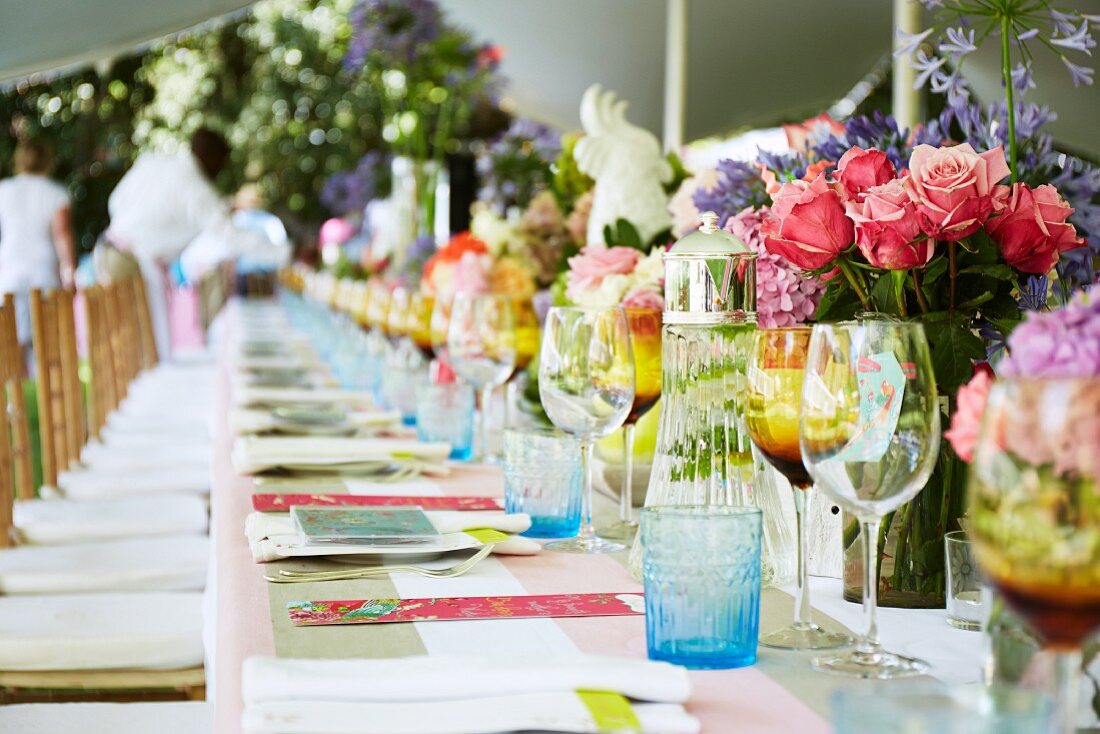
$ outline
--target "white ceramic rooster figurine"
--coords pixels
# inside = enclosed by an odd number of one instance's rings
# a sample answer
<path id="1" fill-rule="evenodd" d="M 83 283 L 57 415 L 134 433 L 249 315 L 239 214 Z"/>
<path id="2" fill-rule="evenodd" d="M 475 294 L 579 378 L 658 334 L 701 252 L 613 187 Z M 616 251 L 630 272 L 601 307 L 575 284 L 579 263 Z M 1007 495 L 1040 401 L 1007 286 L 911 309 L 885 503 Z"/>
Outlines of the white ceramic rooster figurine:
<path id="1" fill-rule="evenodd" d="M 600 84 L 593 84 L 583 95 L 580 111 L 581 120 L 586 133 L 576 146 L 574 155 L 579 169 L 595 180 L 594 198 L 587 231 L 587 244 L 605 244 L 603 230 L 621 218 L 633 223 L 644 243 L 671 224 L 667 196 L 662 185 L 673 177 L 672 167 L 663 155 L 657 138 L 649 131 L 631 124 L 625 118 L 626 100 L 616 100 L 615 92 L 603 90 Z"/>

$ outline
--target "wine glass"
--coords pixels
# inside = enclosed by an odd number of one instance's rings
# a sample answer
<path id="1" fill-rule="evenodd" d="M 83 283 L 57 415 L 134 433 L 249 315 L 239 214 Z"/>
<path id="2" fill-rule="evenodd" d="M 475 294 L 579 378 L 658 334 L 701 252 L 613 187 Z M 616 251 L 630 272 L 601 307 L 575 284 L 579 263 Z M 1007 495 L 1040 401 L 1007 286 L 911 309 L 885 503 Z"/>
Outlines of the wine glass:
<path id="1" fill-rule="evenodd" d="M 849 636 L 824 630 L 813 622 L 808 587 L 808 545 L 807 524 L 814 492 L 813 482 L 803 462 L 799 441 L 799 421 L 804 377 L 812 330 L 808 326 L 758 330 L 754 336 L 748 364 L 745 403 L 745 422 L 750 438 L 767 461 L 789 480 L 793 489 L 796 514 L 797 564 L 795 607 L 795 618 L 792 625 L 761 636 L 760 645 L 781 649 L 802 650 L 842 647 L 851 643 Z"/>
<path id="2" fill-rule="evenodd" d="M 627 316 L 623 308 L 591 309 L 558 307 L 551 309 L 547 317 L 540 358 L 538 382 L 541 402 L 550 420 L 559 428 L 578 437 L 581 443 L 583 487 L 582 524 L 578 537 L 546 544 L 546 549 L 579 553 L 607 553 L 626 549 L 624 545 L 596 536 L 592 523 L 592 454 L 595 441 L 619 428 L 628 416 L 634 401 L 635 385 L 635 370 Z"/>
<path id="3" fill-rule="evenodd" d="M 633 520 L 633 454 L 636 422 L 651 409 L 660 397 L 662 373 L 661 352 L 662 332 L 662 311 L 658 309 L 625 308 L 635 366 L 635 394 L 631 409 L 623 425 L 623 461 L 620 494 L 620 521 L 596 531 L 602 537 L 615 540 L 631 540 L 638 530 L 638 523 Z"/>
<path id="4" fill-rule="evenodd" d="M 856 322 L 814 325 L 803 383 L 800 431 L 802 461 L 818 487 L 860 521 L 864 564 L 863 601 L 866 629 L 850 652 L 812 661 L 817 670 L 864 678 L 890 679 L 921 674 L 929 670 L 927 662 L 884 651 L 878 639 L 876 620 L 878 540 L 881 518 L 911 499 L 923 488 L 935 465 L 940 439 L 940 406 L 928 346 L 922 324 L 875 318 Z"/>
<path id="5" fill-rule="evenodd" d="M 968 487 L 969 529 L 983 576 L 1036 632 L 1053 655 L 1059 734 L 1076 732 L 1083 642 L 1100 628 L 1100 548 L 1096 541 L 1100 520 L 1098 481 L 1100 474 L 1100 448 L 1094 428 L 1100 411 L 1100 379 L 1011 379 L 999 379 L 991 389 L 971 467 Z"/>
<path id="6" fill-rule="evenodd" d="M 419 349 L 425 360 L 430 361 L 434 355 L 432 328 L 432 319 L 434 310 L 435 300 L 432 296 L 418 290 L 412 294 L 407 316 L 407 332 L 414 345 Z"/>
<path id="7" fill-rule="evenodd" d="M 447 347 L 452 368 L 457 375 L 472 385 L 478 393 L 477 420 L 477 446 L 474 453 L 477 461 L 489 460 L 487 416 L 493 389 L 507 380 L 514 370 L 516 355 L 515 321 L 512 306 L 508 298 L 500 295 L 478 295 L 458 294 L 452 305 L 447 338 Z"/>

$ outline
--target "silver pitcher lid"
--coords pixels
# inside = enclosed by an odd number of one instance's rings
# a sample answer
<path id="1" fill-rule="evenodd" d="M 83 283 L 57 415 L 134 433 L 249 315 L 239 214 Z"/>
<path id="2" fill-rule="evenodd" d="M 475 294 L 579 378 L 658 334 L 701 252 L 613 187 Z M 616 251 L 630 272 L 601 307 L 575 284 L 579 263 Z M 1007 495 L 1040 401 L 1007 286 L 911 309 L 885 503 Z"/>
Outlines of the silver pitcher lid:
<path id="1" fill-rule="evenodd" d="M 719 216 L 709 210 L 700 215 L 701 226 L 675 243 L 664 255 L 665 277 L 665 323 L 718 323 L 744 321 L 755 321 L 755 268 L 757 255 L 742 240 L 717 226 Z"/>

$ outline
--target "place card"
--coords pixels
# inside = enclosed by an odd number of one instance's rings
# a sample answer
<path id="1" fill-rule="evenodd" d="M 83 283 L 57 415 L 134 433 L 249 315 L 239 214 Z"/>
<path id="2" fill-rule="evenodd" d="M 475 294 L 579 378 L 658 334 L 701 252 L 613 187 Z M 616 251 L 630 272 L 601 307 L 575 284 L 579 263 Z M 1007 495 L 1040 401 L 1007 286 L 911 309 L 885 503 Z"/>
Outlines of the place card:
<path id="1" fill-rule="evenodd" d="M 308 626 L 461 620 L 552 618 L 608 616 L 636 616 L 644 614 L 644 601 L 641 593 L 586 593 L 519 596 L 467 597 L 403 599 L 385 598 L 361 600 L 329 600 L 288 602 L 287 607 L 291 622 L 297 626 Z"/>
<path id="2" fill-rule="evenodd" d="M 252 495 L 253 509 L 260 512 L 287 512 L 291 506 L 417 506 L 424 510 L 487 511 L 498 511 L 503 509 L 503 499 L 488 497 L 403 496 L 393 495 L 297 494 L 257 493 Z"/>

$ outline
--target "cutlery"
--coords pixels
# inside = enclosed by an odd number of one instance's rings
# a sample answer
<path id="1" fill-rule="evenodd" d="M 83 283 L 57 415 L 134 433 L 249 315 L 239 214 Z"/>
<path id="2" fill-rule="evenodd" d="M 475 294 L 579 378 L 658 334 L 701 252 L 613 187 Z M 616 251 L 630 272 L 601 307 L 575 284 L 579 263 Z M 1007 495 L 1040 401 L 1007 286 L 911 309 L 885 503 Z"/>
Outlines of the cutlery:
<path id="1" fill-rule="evenodd" d="M 452 578 L 465 574 L 491 553 L 494 544 L 487 544 L 471 557 L 456 565 L 441 569 L 431 569 L 410 565 L 356 567 L 334 571 L 295 571 L 280 569 L 277 575 L 264 575 L 269 582 L 281 583 L 320 582 L 326 581 L 363 579 L 395 573 L 412 573 L 431 578 Z"/>

